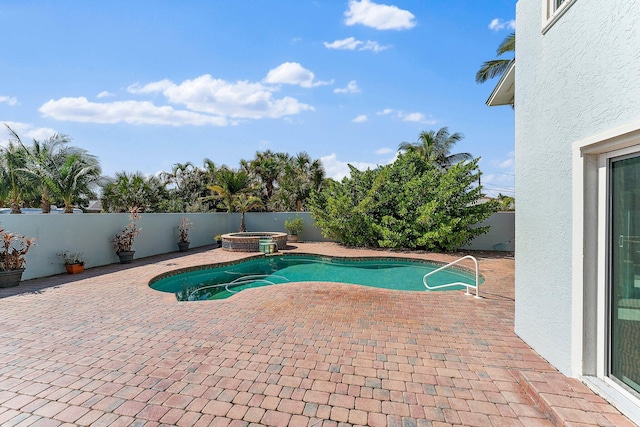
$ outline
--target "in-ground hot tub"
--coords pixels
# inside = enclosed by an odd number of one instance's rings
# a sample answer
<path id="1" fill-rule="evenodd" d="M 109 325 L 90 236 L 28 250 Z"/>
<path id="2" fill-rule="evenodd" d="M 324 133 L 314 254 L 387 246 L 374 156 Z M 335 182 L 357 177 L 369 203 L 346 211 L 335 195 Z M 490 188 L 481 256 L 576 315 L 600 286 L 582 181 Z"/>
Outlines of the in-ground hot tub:
<path id="1" fill-rule="evenodd" d="M 278 250 L 282 250 L 286 248 L 287 242 L 287 234 L 282 232 L 239 232 L 235 233 L 230 233 L 222 235 L 222 248 L 227 251 L 248 252 L 259 252 L 260 250 L 259 243 L 261 239 L 271 238 L 276 245 Z"/>

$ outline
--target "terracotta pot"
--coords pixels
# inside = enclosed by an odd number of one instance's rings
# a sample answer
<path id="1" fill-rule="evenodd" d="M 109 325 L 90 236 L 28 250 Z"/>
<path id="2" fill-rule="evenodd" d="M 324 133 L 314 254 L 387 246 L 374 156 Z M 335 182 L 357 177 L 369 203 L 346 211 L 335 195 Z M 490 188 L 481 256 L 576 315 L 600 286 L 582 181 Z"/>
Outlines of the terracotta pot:
<path id="1" fill-rule="evenodd" d="M 117 253 L 120 259 L 120 263 L 123 264 L 132 263 L 135 251 L 122 251 Z"/>
<path id="2" fill-rule="evenodd" d="M 22 275 L 25 269 L 17 269 L 19 270 L 0 271 L 0 288 L 11 287 L 16 286 L 20 283 Z"/>
<path id="3" fill-rule="evenodd" d="M 288 242 L 295 243 L 299 242 L 298 241 L 298 235 L 291 235 L 291 234 L 287 236 L 287 238 Z"/>
<path id="4" fill-rule="evenodd" d="M 84 271 L 84 264 L 65 264 L 66 271 L 70 274 L 75 274 L 80 273 Z"/>

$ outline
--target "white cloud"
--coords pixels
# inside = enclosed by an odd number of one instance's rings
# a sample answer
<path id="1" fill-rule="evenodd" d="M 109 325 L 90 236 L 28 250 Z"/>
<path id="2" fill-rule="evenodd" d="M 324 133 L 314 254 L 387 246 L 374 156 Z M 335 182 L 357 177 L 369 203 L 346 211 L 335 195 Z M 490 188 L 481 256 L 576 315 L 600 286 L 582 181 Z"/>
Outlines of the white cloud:
<path id="1" fill-rule="evenodd" d="M 398 115 L 403 121 L 416 122 L 421 122 L 425 120 L 425 118 L 424 114 L 416 112 L 413 113 L 403 114 Z"/>
<path id="2" fill-rule="evenodd" d="M 430 118 L 429 119 L 422 113 L 416 112 L 410 113 L 398 112 L 398 116 L 402 121 L 409 122 L 415 122 L 419 123 L 432 125 L 437 123 L 437 120 Z"/>
<path id="3" fill-rule="evenodd" d="M 316 81 L 314 73 L 306 69 L 296 62 L 286 62 L 269 71 L 264 81 L 271 84 L 283 84 L 298 85 L 302 87 L 309 88 L 324 85 L 332 84 L 334 82 Z"/>
<path id="4" fill-rule="evenodd" d="M 324 42 L 325 47 L 329 49 L 346 50 L 358 50 L 362 51 L 366 50 L 370 50 L 377 53 L 390 47 L 381 45 L 377 42 L 373 41 L 369 41 L 365 42 L 357 40 L 353 37 L 350 37 L 342 40 L 337 40 L 332 43 Z"/>
<path id="5" fill-rule="evenodd" d="M 17 103 L 17 98 L 13 97 L 5 96 L 0 96 L 0 103 L 6 103 L 10 106 L 16 105 Z"/>
<path id="6" fill-rule="evenodd" d="M 128 92 L 134 94 L 143 94 L 160 93 L 173 87 L 176 85 L 171 81 L 167 79 L 165 79 L 155 82 L 149 83 L 141 87 L 138 82 L 129 86 L 127 89 Z M 202 77 L 209 76 L 207 75 L 201 76 Z"/>
<path id="7" fill-rule="evenodd" d="M 416 24 L 414 15 L 410 11 L 399 9 L 398 7 L 391 5 L 378 4 L 374 3 L 369 0 L 350 0 L 348 9 L 344 14 L 346 18 L 345 24 L 349 26 L 360 24 L 380 30 L 400 30 L 413 28 Z"/>
<path id="8" fill-rule="evenodd" d="M 245 81 L 230 83 L 220 79 L 215 79 L 207 74 L 191 80 L 187 80 L 178 85 L 168 81 L 157 82 L 148 84 L 142 87 L 128 88 L 138 93 L 151 93 L 161 91 L 171 103 L 184 105 L 191 110 L 224 117 L 257 119 L 264 118 L 278 118 L 288 115 L 300 114 L 300 112 L 314 109 L 310 105 L 304 104 L 291 97 L 273 99 L 273 93 L 277 89 L 258 83 L 253 83 Z"/>
<path id="9" fill-rule="evenodd" d="M 112 97 L 116 95 L 112 93 L 107 91 L 102 91 L 97 95 L 97 99 L 98 98 Z"/>
<path id="10" fill-rule="evenodd" d="M 320 158 L 321 160 L 327 176 L 336 180 L 341 180 L 342 178 L 350 176 L 350 170 L 348 165 L 350 165 L 361 171 L 364 171 L 368 169 L 374 169 L 381 165 L 393 163 L 397 157 L 397 152 L 395 152 L 394 156 L 378 163 L 374 163 L 351 161 L 342 161 L 337 159 L 337 155 L 334 153 Z"/>
<path id="11" fill-rule="evenodd" d="M 42 140 L 46 139 L 59 132 L 53 129 L 44 127 L 37 128 L 30 124 L 21 122 L 1 121 L 2 125 L 0 129 L 0 145 L 5 146 L 9 140 L 9 135 L 8 131 L 4 125 L 7 125 L 20 136 L 21 140 L 25 143 L 33 139 Z"/>
<path id="12" fill-rule="evenodd" d="M 331 43 L 324 42 L 325 47 L 329 49 L 348 50 L 355 50 L 358 46 L 362 44 L 363 42 L 356 40 L 354 37 L 350 37 L 342 40 L 337 40 Z"/>
<path id="13" fill-rule="evenodd" d="M 279 87 L 245 81 L 229 82 L 206 74 L 177 84 L 168 79 L 142 84 L 137 83 L 129 86 L 127 90 L 130 94 L 141 95 L 162 94 L 168 103 L 184 106 L 185 110 L 167 105 L 157 105 L 149 101 L 128 100 L 115 102 L 89 102 L 86 97 L 67 97 L 49 101 L 40 107 L 40 111 L 46 116 L 61 120 L 98 123 L 117 123 L 154 124 L 178 126 L 185 125 L 207 125 L 224 126 L 238 123 L 237 119 L 279 118 L 300 113 L 304 111 L 313 111 L 313 107 L 289 96 L 277 98 L 273 94 L 278 91 Z M 299 83 L 310 82 L 317 85 L 323 82 L 313 82 L 313 73 L 310 79 Z"/>
<path id="14" fill-rule="evenodd" d="M 176 110 L 169 106 L 157 106 L 147 101 L 120 101 L 108 103 L 96 103 L 88 101 L 85 97 L 74 98 L 66 97 L 55 100 L 51 100 L 42 105 L 39 110 L 45 117 L 50 117 L 58 120 L 110 124 L 117 123 L 167 125 L 177 126 L 184 125 L 209 125 L 224 126 L 230 124 L 226 117 L 212 116 L 184 110 Z"/>
<path id="15" fill-rule="evenodd" d="M 507 153 L 507 158 L 492 160 L 491 165 L 500 169 L 504 169 L 512 171 L 514 170 L 515 162 L 515 153 L 516 152 L 512 151 Z"/>
<path id="16" fill-rule="evenodd" d="M 510 169 L 514 164 L 514 159 L 506 159 L 498 164 L 498 167 L 504 169 Z"/>
<path id="17" fill-rule="evenodd" d="M 387 147 L 383 147 L 376 150 L 375 153 L 379 155 L 383 155 L 393 153 L 397 151 Z"/>
<path id="18" fill-rule="evenodd" d="M 357 123 L 362 123 L 368 121 L 368 119 L 367 115 L 359 115 L 353 119 L 352 122 Z"/>
<path id="19" fill-rule="evenodd" d="M 405 122 L 415 122 L 425 124 L 436 124 L 438 121 L 432 118 L 428 118 L 422 113 L 418 112 L 406 113 L 402 111 L 398 111 L 388 108 L 383 110 L 376 113 L 378 115 L 388 115 L 395 114 L 396 117 Z"/>
<path id="20" fill-rule="evenodd" d="M 378 165 L 373 163 L 359 162 L 346 162 L 338 160 L 336 154 L 332 152 L 332 154 L 320 158 L 321 161 L 327 176 L 336 180 L 340 180 L 346 176 L 350 176 L 350 170 L 348 166 L 349 164 L 359 170 L 363 171 L 367 169 L 375 169 Z"/>
<path id="21" fill-rule="evenodd" d="M 515 30 L 515 24 L 516 24 L 515 20 L 504 21 L 498 18 L 496 18 L 492 20 L 488 26 L 488 28 L 494 31 L 498 31 L 502 30 L 506 28 L 508 29 Z"/>
<path id="22" fill-rule="evenodd" d="M 381 45 L 377 42 L 373 41 L 368 41 L 358 50 L 370 50 L 376 53 L 387 49 L 391 46 L 385 46 Z"/>
<path id="23" fill-rule="evenodd" d="M 338 88 L 334 89 L 334 93 L 358 93 L 361 91 L 357 84 L 356 80 L 351 80 L 345 88 Z"/>

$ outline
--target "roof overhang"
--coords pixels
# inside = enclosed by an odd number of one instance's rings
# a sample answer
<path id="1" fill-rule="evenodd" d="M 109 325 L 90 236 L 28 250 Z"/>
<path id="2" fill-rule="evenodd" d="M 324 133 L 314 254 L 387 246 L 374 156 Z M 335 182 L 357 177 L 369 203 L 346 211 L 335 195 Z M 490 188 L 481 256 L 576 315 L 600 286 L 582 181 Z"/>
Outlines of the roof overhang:
<path id="1" fill-rule="evenodd" d="M 515 83 L 515 60 L 513 60 L 497 84 L 490 96 L 486 102 L 488 106 L 514 105 Z"/>

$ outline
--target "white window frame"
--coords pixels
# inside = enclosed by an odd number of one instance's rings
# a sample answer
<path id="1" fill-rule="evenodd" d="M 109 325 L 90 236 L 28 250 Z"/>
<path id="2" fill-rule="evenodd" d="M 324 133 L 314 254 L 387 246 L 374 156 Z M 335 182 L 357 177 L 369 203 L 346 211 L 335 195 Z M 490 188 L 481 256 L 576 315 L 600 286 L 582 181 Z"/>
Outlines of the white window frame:
<path id="1" fill-rule="evenodd" d="M 634 422 L 640 423 L 640 400 L 636 394 L 632 393 L 608 377 L 609 348 L 608 339 L 609 316 L 608 299 L 608 261 L 609 171 L 610 159 L 628 155 L 640 155 L 640 119 L 626 125 L 577 142 L 573 144 L 573 192 L 572 297 L 572 351 L 571 358 L 573 375 L 579 377 L 589 386 L 609 401 Z"/>
<path id="2" fill-rule="evenodd" d="M 542 0 L 543 4 L 542 13 L 543 13 L 542 20 L 542 32 L 544 35 L 577 0 L 564 0 L 560 5 L 556 5 L 558 0 Z"/>

